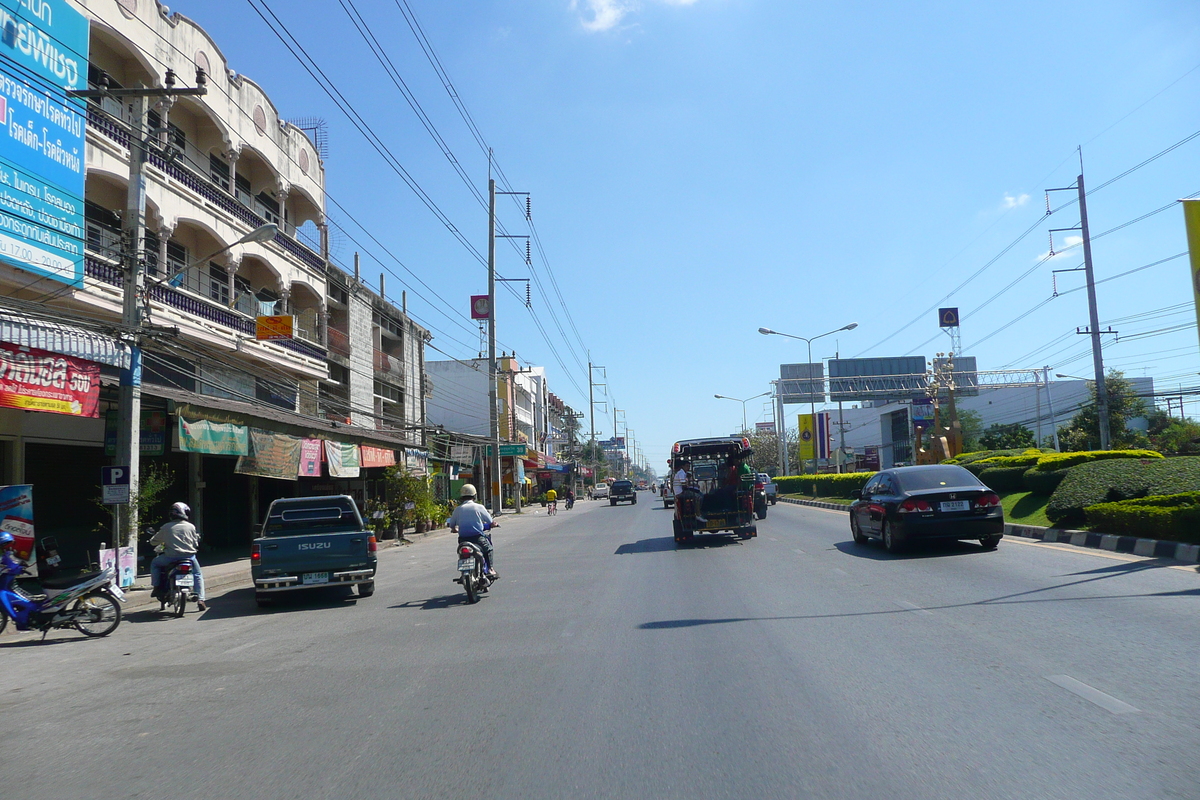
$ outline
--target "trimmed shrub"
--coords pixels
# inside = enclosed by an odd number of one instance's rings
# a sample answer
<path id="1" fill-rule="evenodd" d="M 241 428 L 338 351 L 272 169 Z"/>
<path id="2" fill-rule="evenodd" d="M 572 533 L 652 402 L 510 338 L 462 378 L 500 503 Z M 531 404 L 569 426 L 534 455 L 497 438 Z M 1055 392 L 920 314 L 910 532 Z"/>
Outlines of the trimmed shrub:
<path id="1" fill-rule="evenodd" d="M 941 462 L 945 464 L 950 464 L 966 466 L 979 460 L 998 457 L 1011 457 L 1024 455 L 1031 452 L 1041 452 L 1036 450 L 1016 449 L 1005 449 L 1003 450 L 991 450 L 975 451 L 968 453 L 964 453 Z"/>
<path id="2" fill-rule="evenodd" d="M 1062 469 L 1068 469 L 1075 466 L 1100 460 L 1113 459 L 1162 459 L 1163 455 L 1155 451 L 1147 450 L 1100 450 L 1063 453 L 1049 453 L 1038 460 L 1037 467 L 1038 471 L 1047 472 Z"/>
<path id="3" fill-rule="evenodd" d="M 1069 469 L 1058 487 L 1051 496 L 1046 508 L 1047 517 L 1056 525 L 1080 523 L 1086 519 L 1085 510 L 1088 506 L 1155 495 L 1167 495 L 1195 491 L 1200 487 L 1200 457 L 1181 457 L 1168 459 L 1145 459 L 1119 458 L 1084 463 Z"/>
<path id="4" fill-rule="evenodd" d="M 1039 471 L 1035 465 L 1023 472 L 1023 487 L 1034 494 L 1051 496 L 1067 474 L 1068 469 L 1059 469 L 1051 471 Z"/>
<path id="5" fill-rule="evenodd" d="M 995 492 L 1002 492 L 1019 491 L 1024 488 L 1022 480 L 1027 467 L 1023 466 L 993 466 L 983 470 L 978 476 L 983 483 Z"/>
<path id="6" fill-rule="evenodd" d="M 1040 451 L 1032 451 L 1020 455 L 1012 456 L 996 456 L 987 458 L 974 462 L 977 464 L 985 464 L 989 467 L 1021 467 L 1028 468 L 1038 463 L 1044 454 Z"/>
<path id="7" fill-rule="evenodd" d="M 827 473 L 780 477 L 775 478 L 779 494 L 811 494 L 815 481 L 818 496 L 849 498 L 852 490 L 862 488 L 876 472 L 859 472 L 855 473 Z"/>
<path id="8" fill-rule="evenodd" d="M 1152 496 L 1131 500 L 1104 503 L 1088 506 L 1085 510 L 1087 521 L 1094 527 L 1107 533 L 1124 534 L 1192 543 L 1200 543 L 1200 492 L 1187 492 L 1173 495 Z"/>

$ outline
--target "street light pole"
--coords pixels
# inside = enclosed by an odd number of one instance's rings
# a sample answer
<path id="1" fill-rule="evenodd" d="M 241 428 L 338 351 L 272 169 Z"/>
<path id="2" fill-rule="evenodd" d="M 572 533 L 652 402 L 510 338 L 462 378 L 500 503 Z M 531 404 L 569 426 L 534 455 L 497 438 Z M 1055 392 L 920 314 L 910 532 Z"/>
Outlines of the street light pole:
<path id="1" fill-rule="evenodd" d="M 742 432 L 747 432 L 748 426 L 746 412 L 746 403 L 752 400 L 772 394 L 768 391 L 743 400 L 736 398 L 718 394 L 714 394 L 714 398 L 719 399 L 729 399 L 742 404 L 743 425 Z"/>
<path id="2" fill-rule="evenodd" d="M 801 340 L 806 342 L 808 353 L 808 366 L 810 371 L 809 382 L 811 429 L 814 437 L 813 446 L 813 473 L 815 477 L 817 469 L 817 450 L 815 438 L 817 430 L 815 407 L 815 393 L 812 386 L 811 364 L 812 366 L 811 347 L 812 341 L 843 331 L 853 330 L 858 326 L 858 322 L 853 322 L 840 328 L 812 337 L 803 337 L 776 331 L 763 327 L 758 328 L 759 333 L 765 335 L 778 335 Z M 821 385 L 822 393 L 824 397 L 824 380 L 822 377 Z M 816 486 L 814 482 L 814 497 L 816 493 Z"/>

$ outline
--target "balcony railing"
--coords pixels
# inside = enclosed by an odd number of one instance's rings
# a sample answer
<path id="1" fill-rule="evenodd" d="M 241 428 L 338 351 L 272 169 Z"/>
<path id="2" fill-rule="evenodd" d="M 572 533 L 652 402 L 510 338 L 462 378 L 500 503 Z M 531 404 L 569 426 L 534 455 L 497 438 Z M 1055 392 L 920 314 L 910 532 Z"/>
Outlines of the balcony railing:
<path id="1" fill-rule="evenodd" d="M 191 296 L 164 284 L 158 284 L 149 289 L 151 298 L 178 310 L 226 327 L 243 334 L 254 335 L 256 330 L 255 321 L 233 311 L 226 307 Z M 117 287 L 123 286 L 123 277 L 120 269 L 88 256 L 85 259 L 85 274 L 91 277 Z M 274 343 L 286 349 L 311 358 L 322 360 L 326 358 L 325 349 L 314 343 L 300 340 L 279 340 Z"/>
<path id="2" fill-rule="evenodd" d="M 378 349 L 374 349 L 374 368 L 376 372 L 391 376 L 402 381 L 404 380 L 405 376 L 404 364 L 402 359 L 388 354 Z"/>
<path id="3" fill-rule="evenodd" d="M 201 176 L 189 168 L 176 162 L 168 163 L 160 153 L 151 151 L 149 161 L 159 169 L 252 228 L 256 228 L 266 224 L 267 220 L 212 183 L 210 179 Z M 88 110 L 88 125 L 123 147 L 129 147 L 129 133 L 125 128 L 97 109 L 89 105 Z M 326 264 L 320 255 L 281 232 L 276 234 L 274 241 L 282 248 L 322 274 L 326 271 Z"/>

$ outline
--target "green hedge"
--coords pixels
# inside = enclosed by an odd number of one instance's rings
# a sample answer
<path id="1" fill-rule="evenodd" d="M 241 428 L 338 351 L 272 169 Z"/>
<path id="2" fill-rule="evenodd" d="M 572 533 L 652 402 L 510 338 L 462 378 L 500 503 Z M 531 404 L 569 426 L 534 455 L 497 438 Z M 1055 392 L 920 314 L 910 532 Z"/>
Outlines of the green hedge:
<path id="1" fill-rule="evenodd" d="M 1023 488 L 1035 494 L 1046 496 L 1052 495 L 1067 474 L 1069 470 L 1064 468 L 1046 472 L 1040 471 L 1035 466 L 1030 468 L 1023 473 Z"/>
<path id="2" fill-rule="evenodd" d="M 1200 457 L 1181 457 L 1168 459 L 1144 459 L 1120 458 L 1083 463 L 1068 470 L 1061 483 L 1051 496 L 1046 508 L 1047 517 L 1056 525 L 1080 523 L 1086 519 L 1085 509 L 1093 505 L 1156 495 L 1168 495 L 1196 491 L 1200 486 Z"/>
<path id="3" fill-rule="evenodd" d="M 805 475 L 781 477 L 774 478 L 779 494 L 795 494 L 812 495 L 814 480 L 817 486 L 817 495 L 828 497 L 840 497 L 849 498 L 852 490 L 862 488 L 876 472 L 858 472 L 856 473 L 824 473 L 816 475 Z"/>
<path id="4" fill-rule="evenodd" d="M 998 466 L 984 469 L 978 476 L 983 483 L 995 492 L 1021 491 L 1024 487 L 1023 482 L 1023 476 L 1027 469 L 1027 466 Z"/>
<path id="5" fill-rule="evenodd" d="M 966 466 L 980 460 L 999 457 L 1012 457 L 1025 455 L 1031 451 L 1024 449 L 1004 449 L 1002 450 L 992 450 L 974 451 L 956 456 L 945 460 L 940 463 Z"/>
<path id="6" fill-rule="evenodd" d="M 1192 543 L 1200 543 L 1200 490 L 1172 495 L 1150 496 L 1138 499 L 1089 505 L 1085 510 L 1087 521 L 1094 527 L 1107 533 L 1135 535 L 1140 537 L 1162 539 Z"/>
<path id="7" fill-rule="evenodd" d="M 1102 450 L 1098 451 L 1086 451 L 1048 454 L 1039 459 L 1037 466 L 1038 471 L 1047 472 L 1062 469 L 1068 469 L 1072 467 L 1101 460 L 1114 459 L 1160 459 L 1164 458 L 1162 454 L 1151 450 Z"/>

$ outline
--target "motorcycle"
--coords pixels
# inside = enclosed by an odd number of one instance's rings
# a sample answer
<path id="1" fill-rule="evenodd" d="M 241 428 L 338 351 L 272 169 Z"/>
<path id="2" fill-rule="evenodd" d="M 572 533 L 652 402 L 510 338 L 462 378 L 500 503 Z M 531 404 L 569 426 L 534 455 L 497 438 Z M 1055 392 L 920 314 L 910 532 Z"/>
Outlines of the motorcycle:
<path id="1" fill-rule="evenodd" d="M 40 581 L 47 594 L 31 595 L 16 585 L 17 577 L 29 572 L 6 550 L 0 558 L 0 634 L 4 631 L 11 617 L 18 631 L 41 630 L 44 638 L 50 629 L 74 627 L 88 637 L 103 637 L 116 629 L 122 618 L 121 602 L 126 598 L 115 582 L 116 574 L 114 567 L 74 577 Z"/>
<path id="2" fill-rule="evenodd" d="M 164 594 L 160 597 L 160 611 L 170 608 L 176 617 L 183 617 L 187 602 L 197 603 L 199 598 L 195 590 L 195 576 L 192 571 L 193 564 L 189 558 L 174 562 L 164 578 L 165 584 Z"/>
<path id="3" fill-rule="evenodd" d="M 477 543 L 469 541 L 458 542 L 458 564 L 459 576 L 452 581 L 461 584 L 466 592 L 469 605 L 478 601 L 479 595 L 486 592 L 495 580 L 487 575 L 489 565 L 482 549 Z M 493 528 L 499 525 L 495 523 L 491 523 L 485 527 L 485 533 Z"/>
<path id="4" fill-rule="evenodd" d="M 571 510 L 574 504 L 574 496 L 568 495 L 565 501 L 565 510 Z"/>

